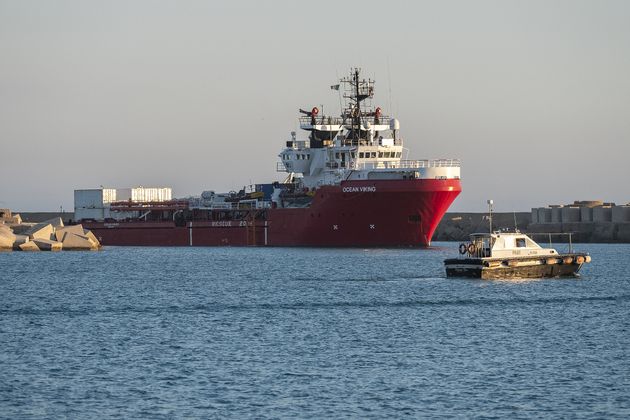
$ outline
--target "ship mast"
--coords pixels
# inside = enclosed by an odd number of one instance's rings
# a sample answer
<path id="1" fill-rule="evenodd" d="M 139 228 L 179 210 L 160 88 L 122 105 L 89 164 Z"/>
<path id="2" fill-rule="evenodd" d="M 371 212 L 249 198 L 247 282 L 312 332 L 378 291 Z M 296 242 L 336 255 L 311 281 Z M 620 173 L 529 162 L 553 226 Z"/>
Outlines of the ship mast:
<path id="1" fill-rule="evenodd" d="M 351 77 L 339 80 L 349 87 L 343 96 L 348 100 L 347 107 L 344 111 L 342 116 L 345 120 L 349 119 L 351 132 L 350 140 L 356 142 L 361 141 L 361 132 L 362 128 L 361 124 L 363 115 L 371 115 L 369 110 L 362 112 L 361 102 L 373 96 L 373 82 L 371 79 L 365 80 L 360 80 L 360 68 L 355 68 L 351 72 Z"/>
<path id="2" fill-rule="evenodd" d="M 359 72 L 358 68 L 355 68 L 354 74 L 356 98 L 356 114 L 353 119 L 353 135 L 354 139 L 358 141 L 360 137 L 359 132 L 360 134 L 361 122 L 361 109 L 359 95 Z M 356 124 L 356 131 L 354 127 L 355 122 Z"/>

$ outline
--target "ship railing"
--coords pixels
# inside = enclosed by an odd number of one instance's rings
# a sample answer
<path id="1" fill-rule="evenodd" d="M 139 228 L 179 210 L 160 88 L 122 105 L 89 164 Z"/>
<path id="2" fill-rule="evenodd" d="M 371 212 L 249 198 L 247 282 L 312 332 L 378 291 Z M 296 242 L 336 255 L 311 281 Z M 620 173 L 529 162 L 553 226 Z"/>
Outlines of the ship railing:
<path id="1" fill-rule="evenodd" d="M 262 209 L 271 208 L 272 204 L 271 200 L 248 199 L 232 202 L 215 202 L 207 204 L 200 203 L 196 203 L 190 207 L 193 209 L 212 210 L 236 210 L 251 209 L 253 208 L 258 209 Z"/>
<path id="2" fill-rule="evenodd" d="M 189 208 L 189 200 L 179 200 L 157 201 L 130 201 L 117 201 L 109 204 L 110 210 L 115 211 L 131 211 L 154 210 L 181 210 Z"/>
<path id="3" fill-rule="evenodd" d="M 276 163 L 276 172 L 290 172 L 282 161 Z"/>
<path id="4" fill-rule="evenodd" d="M 409 160 L 391 161 L 353 162 L 353 169 L 361 170 L 364 169 L 414 169 L 427 168 L 450 167 L 461 167 L 461 161 L 458 159 L 433 159 L 431 160 Z"/>
<path id="5" fill-rule="evenodd" d="M 315 125 L 340 125 L 343 123 L 343 119 L 338 117 L 322 116 L 320 117 L 315 117 Z M 308 126 L 312 125 L 312 118 L 308 116 L 299 116 L 299 122 L 301 126 Z"/>
<path id="6" fill-rule="evenodd" d="M 352 124 L 352 120 L 348 114 L 348 118 L 344 120 L 344 118 L 327 116 L 319 117 L 315 117 L 315 125 L 340 125 L 345 124 L 349 126 Z M 364 127 L 369 123 L 371 125 L 385 125 L 389 127 L 390 121 L 390 117 L 386 115 L 381 115 L 378 119 L 378 123 L 374 116 L 365 116 L 365 115 L 361 117 L 361 122 Z M 309 127 L 313 125 L 313 121 L 311 117 L 307 116 L 299 116 L 299 122 L 302 127 Z"/>

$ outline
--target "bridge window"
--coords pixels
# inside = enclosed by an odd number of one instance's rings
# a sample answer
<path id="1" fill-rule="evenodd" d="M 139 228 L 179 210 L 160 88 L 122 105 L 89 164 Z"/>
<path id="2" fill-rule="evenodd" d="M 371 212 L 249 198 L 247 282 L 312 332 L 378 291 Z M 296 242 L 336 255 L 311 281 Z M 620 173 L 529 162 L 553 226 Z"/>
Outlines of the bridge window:
<path id="1" fill-rule="evenodd" d="M 364 152 L 359 152 L 359 157 L 360 159 L 364 158 Z"/>
<path id="2" fill-rule="evenodd" d="M 515 243 L 516 241 L 516 247 L 526 247 L 526 242 L 525 238 L 516 238 Z"/>
<path id="3" fill-rule="evenodd" d="M 372 158 L 376 158 L 377 157 L 377 153 L 375 152 L 371 152 L 371 156 Z"/>

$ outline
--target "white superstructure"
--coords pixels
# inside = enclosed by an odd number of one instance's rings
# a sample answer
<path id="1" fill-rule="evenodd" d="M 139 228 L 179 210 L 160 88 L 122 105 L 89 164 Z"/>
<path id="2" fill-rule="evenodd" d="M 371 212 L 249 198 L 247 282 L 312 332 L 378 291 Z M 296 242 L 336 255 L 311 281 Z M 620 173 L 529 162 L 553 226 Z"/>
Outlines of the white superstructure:
<path id="1" fill-rule="evenodd" d="M 374 84 L 372 80 L 359 79 L 359 70 L 355 69 L 351 77 L 342 79 L 341 83 L 345 88 L 344 96 L 347 100 L 347 106 L 343 111 L 341 117 L 319 115 L 319 110 L 316 106 L 310 111 L 299 110 L 304 116 L 300 118 L 300 129 L 310 132 L 307 140 L 297 140 L 295 131 L 291 133 L 291 139 L 279 155 L 281 160 L 277 170 L 289 173 L 289 181 L 299 181 L 305 188 L 316 188 L 322 185 L 336 185 L 346 180 L 429 179 L 460 179 L 460 163 L 459 159 L 406 160 L 406 153 L 400 133 L 400 125 L 398 120 L 383 115 L 380 108 L 373 109 L 361 102 L 373 99 Z"/>

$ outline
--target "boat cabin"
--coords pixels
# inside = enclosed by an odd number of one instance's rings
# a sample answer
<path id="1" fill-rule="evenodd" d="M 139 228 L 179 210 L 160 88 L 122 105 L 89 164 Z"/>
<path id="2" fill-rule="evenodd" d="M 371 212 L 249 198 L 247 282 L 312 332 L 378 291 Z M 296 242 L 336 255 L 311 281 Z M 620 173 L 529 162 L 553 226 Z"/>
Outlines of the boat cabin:
<path id="1" fill-rule="evenodd" d="M 518 232 L 503 233 L 501 232 L 493 233 L 477 233 L 470 235 L 471 242 L 467 249 L 468 253 L 471 257 L 484 258 L 501 258 L 527 256 L 542 256 L 557 255 L 557 250 L 549 248 L 543 248 L 525 234 Z"/>

